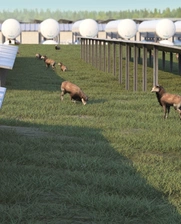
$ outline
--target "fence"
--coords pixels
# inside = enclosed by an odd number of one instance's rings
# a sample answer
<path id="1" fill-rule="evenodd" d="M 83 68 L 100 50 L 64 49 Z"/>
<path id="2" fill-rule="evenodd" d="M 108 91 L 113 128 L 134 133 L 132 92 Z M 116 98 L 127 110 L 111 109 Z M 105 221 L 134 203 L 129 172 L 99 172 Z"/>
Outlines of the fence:
<path id="1" fill-rule="evenodd" d="M 112 72 L 115 76 L 117 72 L 117 65 L 118 67 L 118 79 L 119 83 L 123 84 L 123 76 L 125 80 L 125 89 L 129 91 L 130 85 L 130 76 L 132 76 L 133 82 L 133 90 L 136 91 L 138 90 L 138 64 L 142 64 L 142 90 L 145 91 L 147 90 L 147 70 L 148 64 L 152 65 L 153 71 L 153 85 L 158 84 L 158 60 L 160 59 L 159 54 L 161 51 L 161 58 L 162 68 L 164 71 L 166 63 L 165 56 L 169 52 L 169 69 L 171 73 L 173 69 L 173 54 L 178 54 L 178 74 L 181 75 L 181 48 L 176 46 L 170 46 L 157 43 L 136 41 L 115 40 L 92 38 L 88 38 L 80 37 L 81 41 L 81 58 L 95 67 L 106 72 Z M 133 75 L 130 74 L 130 62 L 132 62 L 133 70 Z M 123 70 L 123 58 L 125 61 L 125 75 L 124 77 Z"/>

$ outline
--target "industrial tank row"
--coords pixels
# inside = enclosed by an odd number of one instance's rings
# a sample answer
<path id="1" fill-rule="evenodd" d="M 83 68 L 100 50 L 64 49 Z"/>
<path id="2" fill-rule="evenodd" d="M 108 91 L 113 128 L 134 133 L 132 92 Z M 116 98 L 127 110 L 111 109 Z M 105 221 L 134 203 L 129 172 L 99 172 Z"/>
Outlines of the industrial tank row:
<path id="1" fill-rule="evenodd" d="M 144 21 L 137 25 L 134 20 L 130 19 L 121 19 L 119 20 L 115 20 L 108 22 L 105 26 L 105 31 L 108 35 L 110 34 L 115 34 L 120 38 L 128 40 L 136 36 L 137 32 L 139 32 L 143 40 L 147 40 L 153 38 L 158 37 L 160 43 L 171 45 L 181 45 L 179 39 L 181 36 L 181 21 L 174 22 L 169 19 L 160 19 L 150 20 Z M 99 31 L 98 24 L 95 20 L 91 19 L 84 19 L 75 22 L 72 26 L 72 33 L 76 33 L 78 35 L 83 37 L 94 38 L 97 36 Z M 42 35 L 47 39 L 41 43 L 45 44 L 57 44 L 57 42 L 53 39 L 60 33 L 59 24 L 56 20 L 49 18 L 51 19 L 47 19 L 40 23 L 39 30 Z M 21 32 L 20 24 L 17 20 L 13 19 L 6 19 L 2 24 L 1 29 L 2 33 L 8 40 L 14 42 Z M 174 40 L 172 41 L 168 40 L 174 36 Z"/>

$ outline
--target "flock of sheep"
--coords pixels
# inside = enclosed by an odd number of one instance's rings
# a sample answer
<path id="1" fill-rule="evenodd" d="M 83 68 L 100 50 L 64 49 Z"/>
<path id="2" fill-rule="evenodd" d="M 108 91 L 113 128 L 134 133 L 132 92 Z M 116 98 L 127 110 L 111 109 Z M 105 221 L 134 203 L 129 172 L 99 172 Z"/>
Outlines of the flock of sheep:
<path id="1" fill-rule="evenodd" d="M 39 59 L 44 60 L 46 66 L 48 69 L 50 65 L 54 71 L 56 63 L 55 60 L 52 59 L 47 57 L 46 55 L 42 55 L 38 53 L 34 56 Z M 58 63 L 58 64 L 60 67 L 61 71 L 65 72 L 67 69 L 67 67 L 61 62 Z"/>
<path id="2" fill-rule="evenodd" d="M 70 96 L 71 101 L 76 102 L 76 101 L 80 101 L 84 104 L 82 105 L 86 105 L 88 98 L 84 92 L 82 91 L 80 87 L 68 81 L 63 81 L 61 84 L 61 99 L 62 101 L 64 96 L 67 92 Z M 42 55 L 36 52 L 35 57 L 41 60 L 44 60 L 46 67 L 49 68 L 51 66 L 53 70 L 57 67 L 55 67 L 56 63 L 55 60 L 52 59 L 47 57 L 46 55 Z M 61 71 L 65 72 L 67 69 L 67 68 L 63 63 L 59 62 L 58 64 L 60 67 Z M 57 50 L 61 49 L 57 46 L 55 46 L 55 49 Z"/>
<path id="3" fill-rule="evenodd" d="M 170 111 L 170 107 L 173 106 L 175 110 L 177 110 L 179 114 L 181 121 L 181 96 L 179 95 L 168 93 L 167 93 L 163 87 L 159 85 L 154 85 L 151 91 L 151 92 L 155 92 L 156 94 L 157 99 L 160 105 L 161 106 L 162 106 L 164 113 L 164 118 L 165 120 L 168 116 Z M 84 104 L 82 105 L 86 105 L 88 98 L 85 93 L 81 90 L 81 88 L 74 84 L 68 81 L 65 81 L 61 83 L 61 100 L 63 100 L 63 98 L 66 93 L 70 94 L 70 98 L 73 102 L 80 101 Z M 53 59 L 47 57 L 38 53 L 34 56 L 39 59 L 44 60 L 47 69 L 50 65 L 54 71 L 56 63 Z M 65 65 L 63 63 L 59 62 L 58 64 L 60 67 L 61 71 L 65 72 L 67 69 Z M 57 50 L 61 49 L 57 46 L 55 46 L 55 49 Z"/>

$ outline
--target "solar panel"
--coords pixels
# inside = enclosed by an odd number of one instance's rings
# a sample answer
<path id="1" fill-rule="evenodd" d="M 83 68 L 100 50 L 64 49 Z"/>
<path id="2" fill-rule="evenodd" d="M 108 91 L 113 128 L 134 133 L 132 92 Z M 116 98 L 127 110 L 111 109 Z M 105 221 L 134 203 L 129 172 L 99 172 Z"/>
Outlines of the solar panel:
<path id="1" fill-rule="evenodd" d="M 14 63 L 18 50 L 18 46 L 8 45 L 0 44 L 0 68 L 8 69 L 12 69 L 14 65 Z"/>

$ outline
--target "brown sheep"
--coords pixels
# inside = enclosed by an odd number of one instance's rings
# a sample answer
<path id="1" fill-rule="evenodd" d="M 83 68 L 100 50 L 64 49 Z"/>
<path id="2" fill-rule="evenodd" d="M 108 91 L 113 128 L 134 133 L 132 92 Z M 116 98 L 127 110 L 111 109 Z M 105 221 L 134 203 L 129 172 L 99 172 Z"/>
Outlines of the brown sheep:
<path id="1" fill-rule="evenodd" d="M 58 64 L 60 67 L 61 71 L 63 71 L 63 72 L 67 70 L 67 68 L 63 63 L 59 62 Z"/>
<path id="2" fill-rule="evenodd" d="M 38 53 L 35 55 L 36 58 L 41 59 L 41 57 L 42 55 Z"/>
<path id="3" fill-rule="evenodd" d="M 170 111 L 170 107 L 173 106 L 175 110 L 176 110 L 180 113 L 179 114 L 181 120 L 181 96 L 179 95 L 167 93 L 163 87 L 159 85 L 156 85 L 155 87 L 154 85 L 151 91 L 151 92 L 155 92 L 156 94 L 157 99 L 159 103 L 162 107 L 164 112 L 164 119 L 168 117 Z"/>
<path id="4" fill-rule="evenodd" d="M 43 59 L 45 63 L 47 68 L 49 68 L 50 64 L 52 68 L 54 71 L 56 62 L 52 59 L 51 59 L 46 56 L 41 56 L 41 59 Z"/>
<path id="5" fill-rule="evenodd" d="M 61 100 L 63 100 L 64 95 L 67 93 L 71 94 L 70 95 L 70 97 L 73 102 L 80 101 L 81 101 L 85 106 L 88 100 L 88 98 L 82 90 L 76 85 L 68 81 L 63 81 L 60 88 L 61 88 Z"/>

